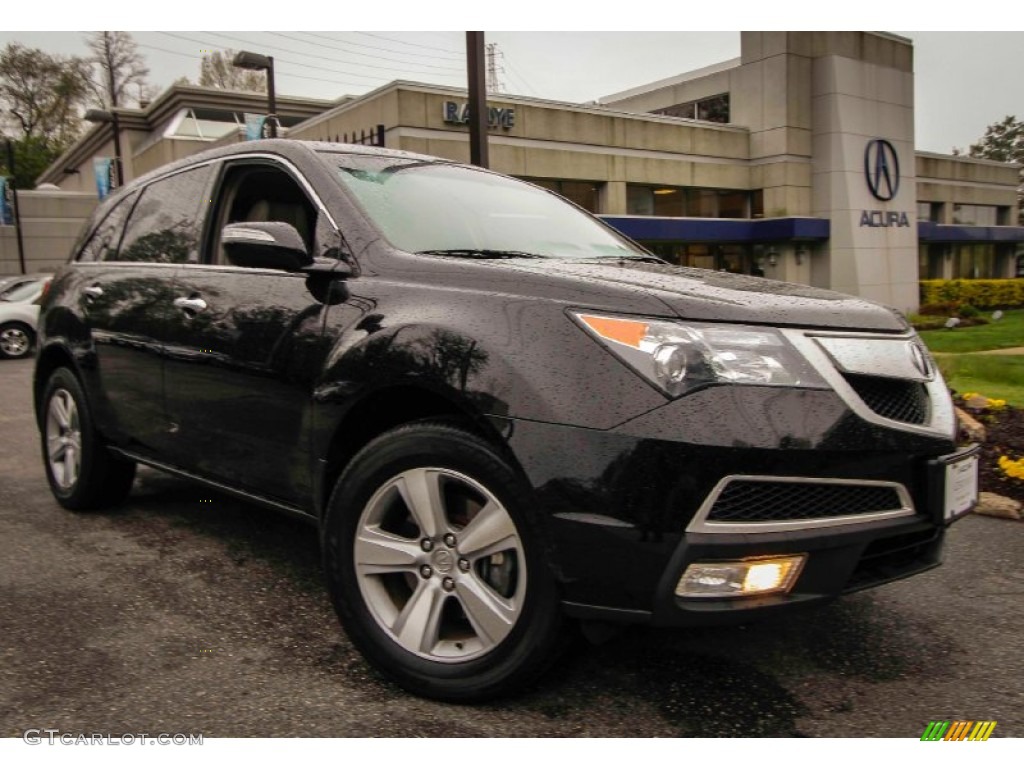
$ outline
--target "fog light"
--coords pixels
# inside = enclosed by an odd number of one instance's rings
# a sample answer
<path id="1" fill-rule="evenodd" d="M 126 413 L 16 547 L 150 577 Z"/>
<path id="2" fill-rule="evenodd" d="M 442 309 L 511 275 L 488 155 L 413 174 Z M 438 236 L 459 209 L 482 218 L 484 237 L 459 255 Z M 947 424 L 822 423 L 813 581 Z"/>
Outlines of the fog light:
<path id="1" fill-rule="evenodd" d="M 706 597 L 710 598 L 751 596 L 790 591 L 807 557 L 803 554 L 738 561 L 696 563 L 689 565 L 677 585 L 675 592 L 679 597 Z"/>

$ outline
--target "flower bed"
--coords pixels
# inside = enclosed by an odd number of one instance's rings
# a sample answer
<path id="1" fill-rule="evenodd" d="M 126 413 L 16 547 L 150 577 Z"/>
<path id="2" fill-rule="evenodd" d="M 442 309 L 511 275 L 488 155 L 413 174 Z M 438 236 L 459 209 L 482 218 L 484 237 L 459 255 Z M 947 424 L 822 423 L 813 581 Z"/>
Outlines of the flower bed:
<path id="1" fill-rule="evenodd" d="M 1006 496 L 1024 504 L 1024 409 L 1007 406 L 1004 401 L 991 399 L 974 393 L 965 393 L 963 397 L 957 397 L 957 405 L 974 415 L 986 428 L 987 438 L 983 445 L 979 465 L 980 490 Z"/>

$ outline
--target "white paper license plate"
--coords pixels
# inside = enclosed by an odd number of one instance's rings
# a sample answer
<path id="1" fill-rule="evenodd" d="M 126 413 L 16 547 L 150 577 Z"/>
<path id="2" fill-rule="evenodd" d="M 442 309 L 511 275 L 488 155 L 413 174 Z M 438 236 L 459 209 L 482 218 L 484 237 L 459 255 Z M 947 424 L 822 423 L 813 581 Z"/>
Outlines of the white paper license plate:
<path id="1" fill-rule="evenodd" d="M 945 500 L 944 517 L 947 521 L 955 519 L 965 513 L 977 502 L 978 494 L 978 455 L 971 455 L 959 461 L 947 465 L 945 469 Z"/>

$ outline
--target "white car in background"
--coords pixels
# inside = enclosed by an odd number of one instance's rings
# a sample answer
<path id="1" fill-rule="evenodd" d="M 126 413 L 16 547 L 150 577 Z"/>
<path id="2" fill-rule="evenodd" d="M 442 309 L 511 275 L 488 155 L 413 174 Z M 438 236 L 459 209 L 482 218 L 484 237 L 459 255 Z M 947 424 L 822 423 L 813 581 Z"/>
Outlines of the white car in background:
<path id="1" fill-rule="evenodd" d="M 41 298 L 50 282 L 52 275 L 34 275 L 29 279 L 21 278 L 8 282 L 6 287 L 0 287 L 0 357 L 9 358 L 24 358 L 30 354 L 34 345 Z"/>

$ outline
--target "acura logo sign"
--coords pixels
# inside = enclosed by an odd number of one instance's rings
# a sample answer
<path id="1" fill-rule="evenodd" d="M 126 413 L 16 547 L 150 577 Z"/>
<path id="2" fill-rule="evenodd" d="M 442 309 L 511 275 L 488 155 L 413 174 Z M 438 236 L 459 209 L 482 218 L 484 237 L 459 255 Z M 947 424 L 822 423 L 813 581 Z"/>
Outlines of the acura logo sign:
<path id="1" fill-rule="evenodd" d="M 874 139 L 867 143 L 864 156 L 864 167 L 867 184 L 872 195 L 877 199 L 883 201 L 892 200 L 898 192 L 900 176 L 899 163 L 898 157 L 895 149 L 889 141 L 882 139 Z"/>

